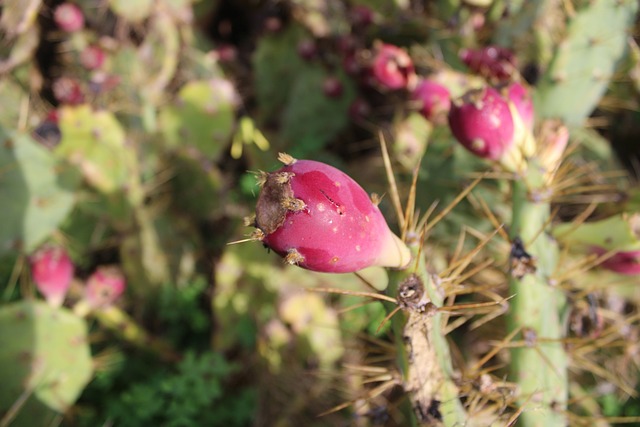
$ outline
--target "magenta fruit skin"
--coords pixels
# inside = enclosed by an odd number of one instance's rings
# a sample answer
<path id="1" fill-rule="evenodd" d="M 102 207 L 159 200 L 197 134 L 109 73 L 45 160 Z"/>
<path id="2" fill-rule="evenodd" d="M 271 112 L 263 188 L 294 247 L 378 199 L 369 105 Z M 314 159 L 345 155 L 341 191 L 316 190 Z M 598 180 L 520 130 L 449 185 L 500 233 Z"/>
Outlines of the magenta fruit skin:
<path id="1" fill-rule="evenodd" d="M 621 251 L 614 254 L 614 255 L 602 262 L 601 266 L 606 269 L 625 275 L 640 275 L 640 250 L 633 251 Z M 595 251 L 599 256 L 607 252 L 607 251 L 601 248 L 596 248 Z"/>
<path id="2" fill-rule="evenodd" d="M 448 89 L 442 85 L 432 80 L 425 79 L 420 81 L 412 92 L 411 99 L 420 103 L 420 113 L 428 120 L 432 121 L 441 115 L 447 115 L 451 107 L 451 102 L 450 93 Z"/>
<path id="3" fill-rule="evenodd" d="M 529 130 L 533 130 L 534 120 L 534 107 L 532 98 L 527 88 L 518 82 L 512 82 L 507 89 L 507 97 L 512 102 L 519 114 L 525 127 Z"/>
<path id="4" fill-rule="evenodd" d="M 516 59 L 514 53 L 509 49 L 497 46 L 492 45 L 477 49 L 462 49 L 459 56 L 462 61 L 473 72 L 489 78 L 493 78 L 501 81 L 510 79 L 517 72 Z"/>
<path id="5" fill-rule="evenodd" d="M 105 51 L 97 46 L 91 45 L 84 48 L 84 49 L 80 54 L 80 62 L 84 68 L 90 71 L 98 70 L 103 67 L 106 57 Z"/>
<path id="6" fill-rule="evenodd" d="M 63 248 L 55 246 L 45 246 L 34 253 L 30 258 L 31 276 L 37 288 L 47 301 L 56 306 L 61 305 L 67 293 L 74 275 L 74 265 L 66 251 Z"/>
<path id="7" fill-rule="evenodd" d="M 54 10 L 54 20 L 57 26 L 63 31 L 71 33 L 81 30 L 84 26 L 84 16 L 80 8 L 76 5 L 72 3 L 62 3 Z"/>
<path id="8" fill-rule="evenodd" d="M 384 89 L 396 90 L 406 88 L 415 76 L 415 72 L 413 63 L 406 51 L 394 45 L 388 44 L 382 44 L 377 50 L 374 57 L 371 71 L 375 82 Z"/>
<path id="9" fill-rule="evenodd" d="M 125 277 L 119 269 L 115 267 L 102 266 L 97 269 L 87 280 L 85 291 L 85 298 L 91 307 L 96 308 L 103 308 L 112 305 L 124 292 L 126 285 Z"/>
<path id="10" fill-rule="evenodd" d="M 448 118 L 451 130 L 456 139 L 466 148 L 474 154 L 480 157 L 495 160 L 500 159 L 506 150 L 512 145 L 514 137 L 514 124 L 508 104 L 496 89 L 488 87 L 479 91 L 471 91 L 463 96 L 461 105 L 453 104 Z"/>
<path id="11" fill-rule="evenodd" d="M 373 204 L 366 192 L 351 178 L 340 170 L 320 162 L 308 160 L 298 160 L 294 163 L 280 169 L 274 173 L 289 172 L 295 174 L 289 179 L 294 198 L 301 199 L 305 204 L 304 209 L 297 211 L 288 211 L 283 224 L 270 234 L 265 235 L 262 242 L 281 256 L 287 256 L 293 249 L 303 257 L 297 264 L 302 267 L 314 271 L 336 273 L 353 272 L 377 264 L 383 251 L 388 250 L 394 237 L 377 205 Z"/>

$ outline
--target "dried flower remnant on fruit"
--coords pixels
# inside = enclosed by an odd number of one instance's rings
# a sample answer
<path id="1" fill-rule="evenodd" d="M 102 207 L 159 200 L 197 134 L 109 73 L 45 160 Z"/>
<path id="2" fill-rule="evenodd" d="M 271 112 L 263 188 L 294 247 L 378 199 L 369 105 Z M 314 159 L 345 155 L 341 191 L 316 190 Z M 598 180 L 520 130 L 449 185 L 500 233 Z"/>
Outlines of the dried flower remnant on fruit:
<path id="1" fill-rule="evenodd" d="M 309 160 L 297 160 L 287 154 L 280 154 L 279 159 L 285 166 L 274 172 L 262 172 L 259 176 L 261 190 L 256 206 L 255 226 L 258 232 L 251 235 L 284 258 L 286 263 L 317 271 L 330 272 L 350 272 L 374 265 L 401 268 L 410 261 L 410 254 L 405 244 L 390 231 L 380 211 L 367 194 L 355 181 L 339 170 L 323 163 Z"/>
<path id="2" fill-rule="evenodd" d="M 256 224 L 259 224 L 261 231 L 267 234 L 274 233 L 284 222 L 289 208 L 287 202 L 295 199 L 289 182 L 293 174 L 287 172 L 264 174 L 264 181 L 261 186 L 261 195 L 258 200 L 256 207 Z"/>

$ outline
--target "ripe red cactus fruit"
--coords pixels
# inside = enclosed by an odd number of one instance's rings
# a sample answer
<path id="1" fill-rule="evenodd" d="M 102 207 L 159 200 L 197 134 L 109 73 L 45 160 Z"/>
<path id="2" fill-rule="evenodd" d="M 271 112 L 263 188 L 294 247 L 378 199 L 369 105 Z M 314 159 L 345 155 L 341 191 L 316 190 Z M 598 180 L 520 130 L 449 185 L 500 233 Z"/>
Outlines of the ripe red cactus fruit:
<path id="1" fill-rule="evenodd" d="M 411 257 L 408 248 L 389 228 L 377 205 L 373 203 L 365 191 L 351 178 L 340 170 L 320 162 L 307 160 L 297 160 L 282 153 L 278 158 L 286 165 L 274 172 L 260 174 L 261 191 L 257 202 L 255 222 L 256 230 L 254 237 L 285 258 L 285 262 L 315 271 L 337 273 L 353 272 L 371 266 L 402 268 L 408 264 Z"/>
<path id="2" fill-rule="evenodd" d="M 33 254 L 30 258 L 30 267 L 32 279 L 35 283 L 37 288 L 51 306 L 57 307 L 61 306 L 67 293 L 73 278 L 75 268 L 68 254 L 63 248 L 56 246 L 44 246 Z"/>
<path id="3" fill-rule="evenodd" d="M 363 5 L 356 5 L 349 11 L 349 19 L 353 27 L 360 28 L 365 28 L 372 24 L 375 18 L 373 10 Z"/>
<path id="4" fill-rule="evenodd" d="M 417 79 L 412 59 L 405 50 L 395 45 L 380 43 L 376 48 L 374 54 L 371 71 L 374 82 L 381 88 L 391 90 L 397 90 L 407 88 L 413 85 Z"/>
<path id="5" fill-rule="evenodd" d="M 298 43 L 297 48 L 298 55 L 303 59 L 307 61 L 311 61 L 313 59 L 317 56 L 318 50 L 315 40 L 311 39 L 303 39 Z"/>
<path id="6" fill-rule="evenodd" d="M 460 58 L 470 70 L 489 79 L 495 79 L 500 81 L 507 80 L 514 76 L 517 72 L 517 63 L 515 55 L 511 50 L 497 46 L 491 45 L 478 49 L 464 49 L 460 51 Z"/>
<path id="7" fill-rule="evenodd" d="M 119 268 L 110 266 L 104 266 L 98 268 L 87 280 L 85 290 L 85 299 L 91 308 L 103 308 L 112 305 L 124 292 L 126 285 L 125 277 Z"/>
<path id="8" fill-rule="evenodd" d="M 632 250 L 630 251 L 621 251 L 617 252 L 612 256 L 608 258 L 600 264 L 601 267 L 619 274 L 628 275 L 640 275 L 640 250 Z M 592 250 L 599 256 L 608 252 L 605 249 L 597 247 Z"/>
<path id="9" fill-rule="evenodd" d="M 513 105 L 517 111 L 526 129 L 532 132 L 534 123 L 534 107 L 531 95 L 529 91 L 525 86 L 518 82 L 512 82 L 506 89 L 506 97 Z"/>
<path id="10" fill-rule="evenodd" d="M 106 54 L 103 49 L 94 45 L 90 45 L 85 47 L 80 54 L 80 62 L 83 67 L 90 71 L 98 70 L 103 66 L 106 58 Z"/>
<path id="11" fill-rule="evenodd" d="M 81 30 L 84 26 L 84 16 L 81 10 L 76 4 L 66 2 L 61 4 L 55 9 L 53 18 L 57 26 L 62 30 L 66 32 L 75 32 Z"/>
<path id="12" fill-rule="evenodd" d="M 493 160 L 498 160 L 514 142 L 514 124 L 509 106 L 506 100 L 502 98 L 499 92 L 493 88 L 488 88 L 472 90 L 466 93 L 458 102 L 454 102 L 448 117 L 451 130 L 456 139 L 466 148 L 477 156 Z"/>
<path id="13" fill-rule="evenodd" d="M 339 98 L 343 93 L 343 84 L 338 78 L 333 76 L 329 76 L 324 80 L 323 85 L 323 93 L 329 98 Z"/>
<path id="14" fill-rule="evenodd" d="M 363 120 L 370 115 L 372 111 L 371 106 L 365 99 L 361 98 L 357 98 L 349 105 L 348 113 L 351 119 L 355 121 Z"/>
<path id="15" fill-rule="evenodd" d="M 446 123 L 446 119 L 451 107 L 451 99 L 449 90 L 441 84 L 429 79 L 423 79 L 416 85 L 411 94 L 411 99 L 416 102 L 419 106 L 421 114 L 429 121 L 439 124 Z"/>
<path id="16" fill-rule="evenodd" d="M 85 99 L 84 92 L 78 80 L 68 77 L 63 76 L 54 81 L 52 87 L 55 99 L 61 104 L 72 105 L 82 104 Z"/>

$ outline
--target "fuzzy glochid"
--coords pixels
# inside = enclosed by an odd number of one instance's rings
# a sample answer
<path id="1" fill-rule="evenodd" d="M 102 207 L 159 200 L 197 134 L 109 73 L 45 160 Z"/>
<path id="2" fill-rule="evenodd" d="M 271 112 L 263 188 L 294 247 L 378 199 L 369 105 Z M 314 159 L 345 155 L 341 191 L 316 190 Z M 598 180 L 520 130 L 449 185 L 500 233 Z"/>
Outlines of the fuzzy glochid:
<path id="1" fill-rule="evenodd" d="M 402 268 L 409 263 L 411 256 L 407 246 L 389 228 L 380 210 L 360 185 L 342 171 L 323 163 L 309 160 L 297 160 L 282 154 L 280 158 L 286 166 L 274 172 L 263 172 L 259 177 L 261 190 L 256 207 L 255 225 L 257 229 L 254 235 L 266 246 L 285 258 L 285 262 L 315 271 L 337 273 L 353 272 L 371 266 Z"/>

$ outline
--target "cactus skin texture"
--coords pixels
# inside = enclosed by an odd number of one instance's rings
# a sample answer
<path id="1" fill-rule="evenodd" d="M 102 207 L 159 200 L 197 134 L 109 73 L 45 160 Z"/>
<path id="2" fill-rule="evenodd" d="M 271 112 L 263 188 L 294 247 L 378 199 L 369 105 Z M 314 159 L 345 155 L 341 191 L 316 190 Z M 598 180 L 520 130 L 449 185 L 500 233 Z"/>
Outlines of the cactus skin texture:
<path id="1" fill-rule="evenodd" d="M 93 364 L 88 343 L 87 330 L 85 321 L 63 308 L 54 308 L 41 301 L 25 300 L 0 307 L 0 364 L 5 367 L 2 374 L 3 382 L 0 392 L 0 413 L 6 418 L 8 413 L 15 417 L 13 425 L 50 425 L 43 420 L 49 420 L 55 412 L 61 413 L 67 410 L 76 400 L 93 375 Z M 22 407 L 16 406 L 16 401 L 22 398 L 27 398 Z"/>
<path id="2" fill-rule="evenodd" d="M 566 38 L 559 43 L 549 67 L 538 84 L 534 99 L 537 114 L 542 117 L 563 119 L 567 125 L 579 126 L 594 109 L 608 86 L 617 65 L 625 52 L 628 30 L 633 24 L 638 7 L 638 2 L 633 0 L 598 0 L 590 2 L 589 6 L 582 9 L 569 21 Z"/>
<path id="3" fill-rule="evenodd" d="M 256 207 L 256 222 L 263 243 L 285 258 L 287 262 L 310 270 L 337 273 L 352 272 L 374 265 L 389 267 L 403 267 L 409 262 L 410 254 L 405 244 L 391 232 L 382 214 L 363 189 L 349 176 L 337 169 L 317 161 L 285 159 L 286 166 L 275 172 L 262 174 L 263 185 Z"/>
<path id="4" fill-rule="evenodd" d="M 20 248 L 28 253 L 36 249 L 62 222 L 70 212 L 75 202 L 73 191 L 77 183 L 72 182 L 69 175 L 63 174 L 50 152 L 27 135 L 17 133 L 5 134 L 0 127 L 0 206 L 3 206 L 2 221 L 0 228 L 0 254 Z"/>

